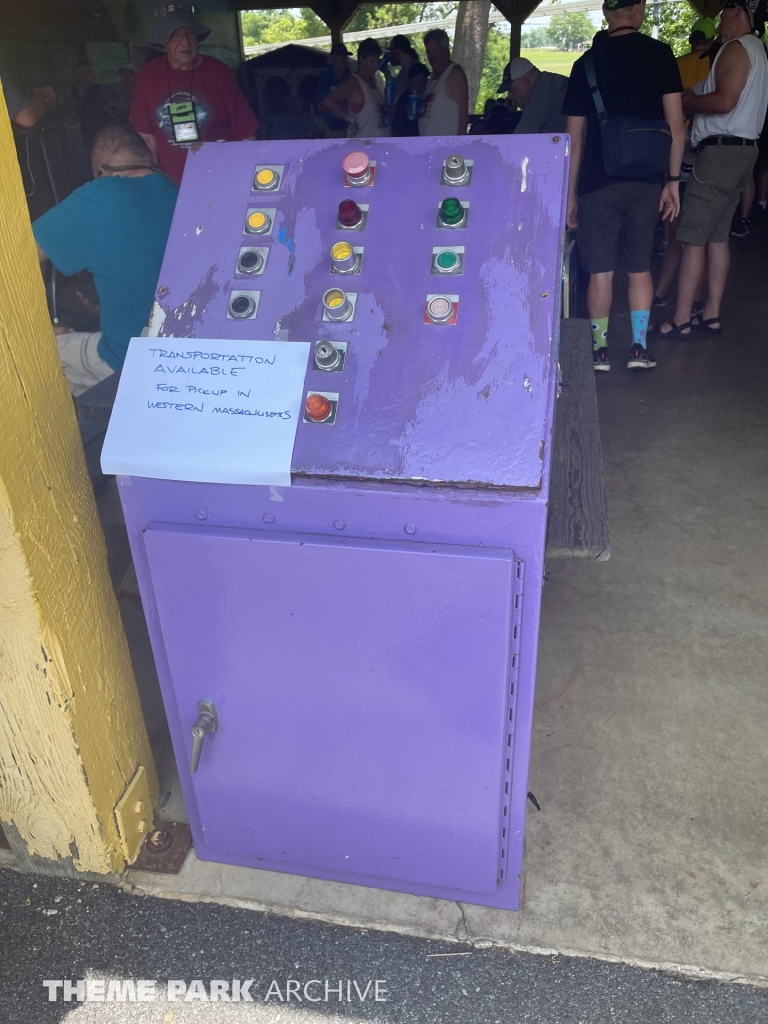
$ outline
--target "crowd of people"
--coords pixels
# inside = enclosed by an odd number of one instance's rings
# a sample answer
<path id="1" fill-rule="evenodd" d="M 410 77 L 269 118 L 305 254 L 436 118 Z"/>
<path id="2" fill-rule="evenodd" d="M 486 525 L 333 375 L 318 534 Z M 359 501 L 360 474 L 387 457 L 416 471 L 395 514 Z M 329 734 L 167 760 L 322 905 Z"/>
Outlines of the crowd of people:
<path id="1" fill-rule="evenodd" d="M 755 166 L 760 207 L 768 207 L 768 139 L 763 131 L 768 103 L 768 59 L 763 42 L 766 0 L 727 0 L 718 25 L 710 18 L 697 21 L 690 35 L 691 52 L 676 60 L 669 46 L 640 32 L 646 0 L 604 0 L 607 29 L 596 34 L 591 47 L 574 64 L 569 78 L 541 70 L 521 56 L 507 64 L 498 91 L 507 102 L 492 102 L 470 128 L 468 80 L 461 66 L 452 60 L 449 36 L 440 28 L 424 34 L 425 64 L 406 36 L 395 35 L 385 53 L 375 38 L 361 41 L 354 66 L 345 44 L 334 44 L 317 85 L 317 109 L 329 137 L 444 136 L 476 134 L 570 133 L 572 143 L 566 225 L 577 232 L 580 261 L 589 278 L 587 293 L 595 370 L 610 370 L 608 332 L 615 270 L 627 271 L 632 337 L 627 367 L 645 370 L 657 365 L 647 347 L 647 336 L 681 340 L 697 329 L 714 336 L 721 332 L 720 308 L 729 269 L 729 233 L 741 234 L 755 195 Z M 260 126 L 228 67 L 198 50 L 209 31 L 184 2 L 159 9 L 151 42 L 158 54 L 136 74 L 124 68 L 117 103 L 107 109 L 95 94 L 92 68 L 83 62 L 73 92 L 85 120 L 94 127 L 91 180 L 32 224 L 41 259 L 66 275 L 87 269 L 93 272 L 101 306 L 101 332 L 82 333 L 60 324 L 55 328 L 67 379 L 76 395 L 122 366 L 129 340 L 146 324 L 188 149 L 198 141 L 257 139 Z M 4 82 L 8 111 L 19 126 L 32 127 L 56 101 L 52 89 L 39 89 L 26 99 Z M 308 113 L 295 95 L 276 119 L 278 138 L 302 138 L 312 130 Z M 656 290 L 650 270 L 658 223 L 666 230 L 666 251 Z M 680 274 L 674 315 L 650 326 L 652 306 L 664 307 L 676 274 Z"/>

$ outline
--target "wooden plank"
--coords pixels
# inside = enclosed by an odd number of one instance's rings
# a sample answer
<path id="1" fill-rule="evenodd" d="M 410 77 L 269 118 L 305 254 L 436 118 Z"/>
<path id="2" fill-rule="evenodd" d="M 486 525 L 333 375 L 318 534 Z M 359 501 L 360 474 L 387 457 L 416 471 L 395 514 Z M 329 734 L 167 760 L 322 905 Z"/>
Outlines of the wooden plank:
<path id="1" fill-rule="evenodd" d="M 557 402 L 551 476 L 546 558 L 582 558 L 602 561 L 610 557 L 610 547 L 596 393 L 592 360 L 590 324 L 587 320 L 569 319 L 561 321 L 560 362 L 562 390 Z"/>
<path id="2" fill-rule="evenodd" d="M 50 322 L 9 120 L 4 102 L 0 99 L 0 472 L 0 824 L 22 870 L 72 876 L 104 877 L 124 869 L 126 861 L 113 810 L 139 767 L 144 765 L 154 798 L 157 782 L 126 640 L 108 571 L 106 551 L 86 470 L 71 394 L 63 375 Z"/>

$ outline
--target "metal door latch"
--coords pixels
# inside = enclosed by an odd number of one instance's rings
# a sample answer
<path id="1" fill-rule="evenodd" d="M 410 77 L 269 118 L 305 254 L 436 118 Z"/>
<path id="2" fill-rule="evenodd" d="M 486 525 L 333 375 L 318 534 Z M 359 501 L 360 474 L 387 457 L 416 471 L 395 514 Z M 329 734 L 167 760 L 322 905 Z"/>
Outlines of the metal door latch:
<path id="1" fill-rule="evenodd" d="M 193 739 L 191 762 L 191 772 L 195 773 L 198 769 L 204 741 L 206 734 L 217 732 L 218 718 L 216 709 L 213 701 L 203 699 L 198 701 L 198 716 L 191 730 Z"/>

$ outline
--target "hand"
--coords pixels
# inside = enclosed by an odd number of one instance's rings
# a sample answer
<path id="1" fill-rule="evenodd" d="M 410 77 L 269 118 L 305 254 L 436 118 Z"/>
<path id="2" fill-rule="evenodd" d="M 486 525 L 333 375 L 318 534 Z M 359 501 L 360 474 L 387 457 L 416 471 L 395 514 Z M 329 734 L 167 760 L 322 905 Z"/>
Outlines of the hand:
<path id="1" fill-rule="evenodd" d="M 667 182 L 662 191 L 660 200 L 659 209 L 662 221 L 667 220 L 673 220 L 680 214 L 679 182 L 676 181 L 672 182 Z"/>
<path id="2" fill-rule="evenodd" d="M 37 87 L 32 90 L 33 95 L 38 95 L 44 98 L 47 107 L 50 108 L 56 105 L 56 95 L 54 89 L 48 85 L 43 87 Z"/>
<path id="3" fill-rule="evenodd" d="M 576 197 L 569 196 L 567 206 L 566 224 L 569 229 L 576 229 L 578 226 L 578 203 Z"/>

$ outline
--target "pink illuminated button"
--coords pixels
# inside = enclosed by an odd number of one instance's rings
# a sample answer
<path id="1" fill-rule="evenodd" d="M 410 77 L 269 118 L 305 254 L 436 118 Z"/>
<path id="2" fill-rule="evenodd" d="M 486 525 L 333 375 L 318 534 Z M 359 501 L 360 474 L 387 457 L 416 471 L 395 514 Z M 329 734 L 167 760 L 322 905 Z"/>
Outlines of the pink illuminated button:
<path id="1" fill-rule="evenodd" d="M 342 167 L 350 183 L 356 185 L 362 185 L 367 183 L 370 179 L 371 175 L 370 162 L 368 157 L 364 152 L 356 151 L 346 155 L 342 162 Z"/>

